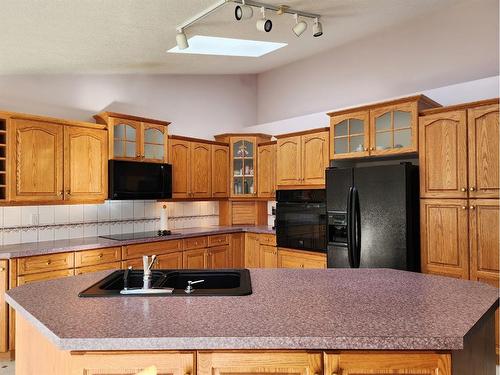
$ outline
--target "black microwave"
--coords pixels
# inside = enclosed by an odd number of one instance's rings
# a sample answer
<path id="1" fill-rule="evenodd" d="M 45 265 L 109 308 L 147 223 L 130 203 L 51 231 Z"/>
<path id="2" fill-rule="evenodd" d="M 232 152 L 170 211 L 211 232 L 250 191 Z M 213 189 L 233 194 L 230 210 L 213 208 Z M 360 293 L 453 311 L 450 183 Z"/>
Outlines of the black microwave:
<path id="1" fill-rule="evenodd" d="M 172 166 L 169 164 L 140 162 L 119 160 L 109 160 L 108 169 L 109 199 L 115 200 L 152 199 L 167 199 L 172 198 Z"/>

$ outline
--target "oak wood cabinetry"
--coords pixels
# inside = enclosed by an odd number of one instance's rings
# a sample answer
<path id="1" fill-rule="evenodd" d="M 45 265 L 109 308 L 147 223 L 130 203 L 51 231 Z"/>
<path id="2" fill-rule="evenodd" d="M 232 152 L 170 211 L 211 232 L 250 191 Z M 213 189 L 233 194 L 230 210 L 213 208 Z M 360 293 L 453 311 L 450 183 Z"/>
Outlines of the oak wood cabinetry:
<path id="1" fill-rule="evenodd" d="M 260 268 L 260 250 L 259 235 L 254 233 L 245 233 L 245 268 Z"/>
<path id="2" fill-rule="evenodd" d="M 163 163 L 167 161 L 167 144 L 168 128 L 169 122 L 112 112 L 102 112 L 94 116 L 95 122 L 108 126 L 109 144 L 109 159 L 133 160 L 138 161 Z"/>
<path id="3" fill-rule="evenodd" d="M 229 168 L 230 153 L 228 145 L 213 144 L 212 147 L 212 197 L 217 198 L 225 198 L 229 197 L 229 185 L 230 181 Z"/>
<path id="4" fill-rule="evenodd" d="M 0 352 L 7 352 L 9 348 L 8 331 L 8 319 L 9 309 L 5 301 L 5 293 L 9 287 L 9 275 L 8 260 L 0 260 Z"/>
<path id="5" fill-rule="evenodd" d="M 245 200 L 241 201 L 233 200 L 219 201 L 219 225 L 267 225 L 268 221 L 268 210 L 267 201 L 261 200 Z"/>
<path id="6" fill-rule="evenodd" d="M 329 128 L 323 128 L 304 132 L 288 134 L 277 136 L 277 164 L 276 168 L 277 180 L 277 184 L 279 188 L 312 187 L 324 187 L 325 183 L 325 170 L 329 164 Z"/>
<path id="7" fill-rule="evenodd" d="M 326 268 L 326 254 L 297 250 L 294 249 L 278 248 L 278 255 L 277 264 L 279 268 L 293 268 L 316 269 L 321 269 Z"/>
<path id="8" fill-rule="evenodd" d="M 441 106 L 424 95 L 418 95 L 410 97 L 349 109 L 327 113 L 330 117 L 330 159 L 359 158 L 369 156 L 388 156 L 397 154 L 416 153 L 418 149 L 418 113 L 423 110 Z"/>
<path id="9" fill-rule="evenodd" d="M 257 150 L 257 163 L 259 167 L 257 175 L 257 188 L 258 196 L 264 198 L 270 198 L 275 197 L 276 189 L 276 141 L 263 143 L 258 145 Z"/>

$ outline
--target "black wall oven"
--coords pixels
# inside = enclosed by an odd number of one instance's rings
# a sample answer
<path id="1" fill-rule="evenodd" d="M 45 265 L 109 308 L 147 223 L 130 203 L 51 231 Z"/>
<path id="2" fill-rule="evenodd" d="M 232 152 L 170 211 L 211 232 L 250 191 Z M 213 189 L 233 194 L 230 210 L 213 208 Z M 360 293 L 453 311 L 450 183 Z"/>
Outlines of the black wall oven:
<path id="1" fill-rule="evenodd" d="M 306 190 L 277 190 L 276 225 L 277 243 L 278 247 L 324 252 L 327 252 L 327 241 L 326 230 L 327 224 L 326 197 L 326 193 L 324 189 L 310 189 Z"/>

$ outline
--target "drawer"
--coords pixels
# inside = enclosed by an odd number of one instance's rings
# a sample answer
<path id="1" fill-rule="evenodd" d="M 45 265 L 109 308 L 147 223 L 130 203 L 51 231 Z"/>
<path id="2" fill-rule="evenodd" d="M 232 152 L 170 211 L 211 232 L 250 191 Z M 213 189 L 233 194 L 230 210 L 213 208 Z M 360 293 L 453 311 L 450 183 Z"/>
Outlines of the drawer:
<path id="1" fill-rule="evenodd" d="M 92 250 L 75 252 L 75 267 L 83 267 L 119 261 L 121 260 L 121 247 L 113 247 L 111 248 L 98 249 Z"/>
<path id="2" fill-rule="evenodd" d="M 18 275 L 35 274 L 33 273 L 47 272 L 57 270 L 69 269 L 74 267 L 74 253 L 61 253 L 38 256 L 28 257 L 18 259 L 17 263 L 18 265 Z"/>
<path id="3" fill-rule="evenodd" d="M 223 234 L 219 235 L 213 235 L 208 237 L 208 247 L 218 246 L 223 245 L 228 245 L 229 243 L 230 235 L 228 234 Z"/>
<path id="4" fill-rule="evenodd" d="M 278 267 L 281 268 L 323 269 L 327 267 L 326 260 L 326 255 L 319 253 L 309 253 L 305 251 L 294 250 L 290 250 L 279 248 L 278 251 Z"/>
<path id="5" fill-rule="evenodd" d="M 101 264 L 99 264 L 75 269 L 75 275 L 79 275 L 84 274 L 101 271 L 108 270 L 116 270 L 121 268 L 121 263 L 122 262 L 118 261 L 116 262 Z"/>
<path id="6" fill-rule="evenodd" d="M 144 243 L 129 245 L 123 247 L 122 255 L 124 260 L 136 258 L 141 257 L 144 255 L 156 255 L 178 251 L 182 250 L 182 240 L 172 240 L 170 241 L 158 241 L 154 242 Z"/>
<path id="7" fill-rule="evenodd" d="M 275 246 L 276 246 L 276 235 L 270 234 L 261 234 L 259 237 L 259 242 L 264 245 Z"/>
<path id="8" fill-rule="evenodd" d="M 197 249 L 204 248 L 208 247 L 208 238 L 206 237 L 197 237 L 193 238 L 188 238 L 183 240 L 184 242 L 184 250 Z"/>
<path id="9" fill-rule="evenodd" d="M 74 275 L 74 269 L 68 269 L 66 270 L 60 270 L 40 273 L 21 276 L 17 277 L 17 286 L 28 284 L 33 282 L 50 280 L 57 279 Z"/>

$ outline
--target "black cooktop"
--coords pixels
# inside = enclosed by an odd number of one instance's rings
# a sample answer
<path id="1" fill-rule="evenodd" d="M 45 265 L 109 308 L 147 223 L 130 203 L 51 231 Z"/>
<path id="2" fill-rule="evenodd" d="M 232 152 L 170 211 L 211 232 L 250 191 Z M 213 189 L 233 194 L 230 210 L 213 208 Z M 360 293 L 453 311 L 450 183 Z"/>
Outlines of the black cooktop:
<path id="1" fill-rule="evenodd" d="M 167 237 L 173 234 L 171 231 L 167 231 L 163 230 L 165 231 L 153 231 L 143 232 L 131 233 L 115 234 L 99 236 L 101 238 L 103 238 L 115 240 L 126 240 L 141 239 L 148 238 L 163 237 Z"/>

